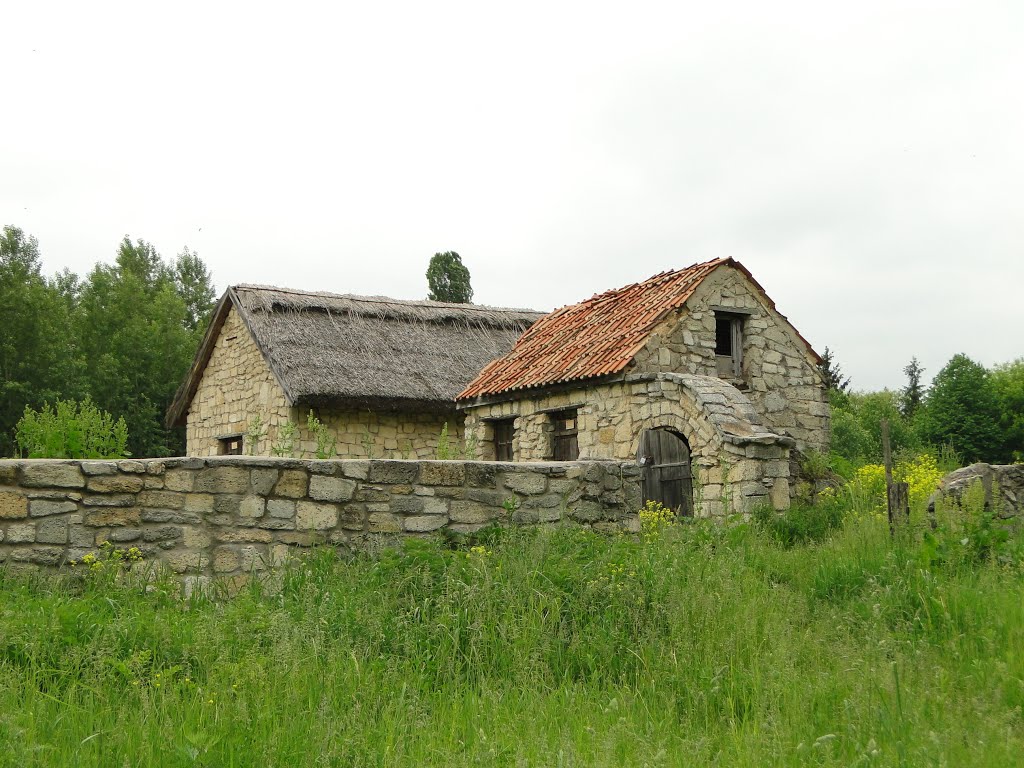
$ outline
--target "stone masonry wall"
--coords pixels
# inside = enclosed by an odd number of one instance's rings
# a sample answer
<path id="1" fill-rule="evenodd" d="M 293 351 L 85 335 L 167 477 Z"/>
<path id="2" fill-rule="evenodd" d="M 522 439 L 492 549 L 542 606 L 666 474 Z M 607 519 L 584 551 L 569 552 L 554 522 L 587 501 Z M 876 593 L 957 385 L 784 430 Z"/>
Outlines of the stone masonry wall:
<path id="1" fill-rule="evenodd" d="M 494 419 L 514 419 L 513 457 L 516 462 L 546 461 L 552 454 L 550 411 L 576 407 L 580 460 L 636 462 L 640 435 L 644 430 L 667 428 L 681 435 L 690 446 L 697 516 L 709 517 L 747 512 L 759 503 L 770 503 L 777 509 L 787 509 L 790 503 L 789 448 L 762 426 L 760 417 L 742 394 L 718 378 L 670 374 L 629 375 L 618 381 L 537 396 L 467 408 L 466 431 L 477 439 L 483 459 L 494 458 Z"/>
<path id="2" fill-rule="evenodd" d="M 671 372 L 718 376 L 715 353 L 715 316 L 712 307 L 744 310 L 742 359 L 743 375 L 741 380 L 726 379 L 745 391 L 769 427 L 796 440 L 798 449 L 828 450 L 830 423 L 827 393 L 813 358 L 787 322 L 763 301 L 756 287 L 739 271 L 723 266 L 705 279 L 680 313 L 668 319 L 655 331 L 644 349 L 635 356 L 631 373 Z"/>
<path id="3" fill-rule="evenodd" d="M 425 535 L 442 529 L 466 534 L 490 524 L 522 524 L 570 522 L 603 530 L 638 530 L 639 467 L 608 462 L 524 464 L 453 461 L 312 461 L 243 457 L 219 457 L 108 461 L 0 460 L 0 566 L 17 567 L 57 566 L 95 552 L 103 541 L 122 548 L 138 547 L 147 561 L 160 561 L 194 585 L 217 575 L 240 577 L 282 561 L 292 550 L 320 542 L 351 548 L 372 547 L 395 537 Z"/>
<path id="4" fill-rule="evenodd" d="M 258 456 L 269 456 L 274 445 L 279 442 L 281 427 L 290 421 L 297 426 L 294 446 L 296 456 L 313 458 L 316 451 L 316 440 L 307 427 L 309 408 L 289 406 L 285 395 L 238 313 L 232 308 L 216 341 L 211 356 L 193 400 L 187 419 L 187 453 L 194 456 L 216 456 L 220 449 L 219 438 L 246 433 L 253 419 L 259 416 L 263 423 L 262 437 L 255 446 L 245 446 L 246 453 Z M 435 458 L 442 426 L 447 422 L 452 443 L 461 439 L 463 417 L 453 410 L 448 414 L 401 413 L 317 408 L 314 412 L 337 440 L 337 455 L 342 458 Z"/>

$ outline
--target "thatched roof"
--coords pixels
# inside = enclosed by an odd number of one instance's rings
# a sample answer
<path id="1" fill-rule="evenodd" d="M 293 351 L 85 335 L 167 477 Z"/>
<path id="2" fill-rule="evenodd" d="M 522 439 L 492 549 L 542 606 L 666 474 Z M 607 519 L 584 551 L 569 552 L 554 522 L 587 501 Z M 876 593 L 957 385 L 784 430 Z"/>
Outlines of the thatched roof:
<path id="1" fill-rule="evenodd" d="M 269 365 L 291 404 L 355 407 L 396 410 L 453 410 L 455 397 L 487 363 L 509 351 L 520 334 L 543 315 L 535 311 L 471 305 L 310 292 L 253 285 L 240 285 L 229 288 L 221 299 L 188 377 L 182 384 L 167 414 L 167 424 L 182 426 L 220 330 L 231 308 L 235 308 Z"/>

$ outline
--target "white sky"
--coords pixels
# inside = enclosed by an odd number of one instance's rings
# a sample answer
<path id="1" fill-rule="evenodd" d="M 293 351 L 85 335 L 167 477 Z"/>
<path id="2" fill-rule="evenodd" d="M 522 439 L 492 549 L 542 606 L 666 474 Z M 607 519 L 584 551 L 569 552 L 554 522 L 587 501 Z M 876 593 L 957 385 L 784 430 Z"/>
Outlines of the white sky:
<path id="1" fill-rule="evenodd" d="M 435 250 L 457 250 L 470 270 L 477 303 L 550 309 L 663 271 L 726 255 L 740 259 L 819 352 L 828 344 L 858 389 L 902 385 L 902 367 L 917 354 L 931 377 L 957 351 L 990 365 L 1024 356 L 1024 94 L 1024 2 L 904 2 L 446 3 L 21 2 L 0 3 L 0 75 L 5 99 L 0 124 L 0 224 L 14 224 L 39 238 L 46 270 L 86 272 L 98 261 L 111 261 L 122 235 L 150 240 L 166 258 L 189 246 L 208 263 L 219 289 L 239 281 L 416 299 L 426 296 L 425 268 Z"/>

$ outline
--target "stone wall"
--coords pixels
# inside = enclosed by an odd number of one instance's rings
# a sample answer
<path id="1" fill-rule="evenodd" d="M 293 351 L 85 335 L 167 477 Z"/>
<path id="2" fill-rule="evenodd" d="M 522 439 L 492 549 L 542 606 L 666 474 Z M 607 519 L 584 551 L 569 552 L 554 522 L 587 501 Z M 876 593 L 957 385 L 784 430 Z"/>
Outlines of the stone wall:
<path id="1" fill-rule="evenodd" d="M 525 464 L 452 461 L 312 461 L 243 457 L 220 457 L 111 461 L 0 460 L 0 564 L 15 567 L 58 566 L 91 553 L 105 540 L 120 548 L 138 547 L 147 561 L 157 560 L 194 581 L 216 575 L 241 575 L 281 561 L 294 548 L 322 542 L 343 547 L 371 547 L 396 536 L 418 536 L 441 530 L 468 534 L 489 524 L 570 522 L 603 530 L 638 529 L 639 468 L 632 464 L 591 462 Z"/>
<path id="2" fill-rule="evenodd" d="M 297 457 L 314 458 L 317 447 L 316 440 L 307 427 L 309 408 L 289 406 L 286 396 L 236 310 L 232 308 L 226 318 L 192 402 L 187 418 L 187 454 L 195 456 L 217 456 L 221 449 L 220 438 L 242 434 L 245 441 L 253 419 L 259 417 L 262 422 L 261 437 L 254 446 L 245 446 L 246 452 L 259 456 L 270 456 L 273 445 L 281 443 L 281 427 L 290 421 L 297 427 L 293 450 Z M 443 424 L 448 423 L 449 437 L 453 443 L 462 438 L 462 417 L 452 405 L 452 412 L 445 414 L 379 412 L 365 410 L 316 408 L 314 412 L 337 440 L 336 452 L 340 458 L 435 458 Z"/>
<path id="3" fill-rule="evenodd" d="M 718 377 L 715 351 L 715 307 L 737 310 L 743 317 L 742 379 L 726 379 L 745 392 L 770 429 L 796 439 L 798 449 L 827 450 L 830 436 L 830 416 L 826 390 L 811 354 L 788 322 L 763 299 L 759 290 L 739 270 L 720 268 L 705 279 L 679 313 L 667 319 L 657 328 L 644 348 L 635 357 L 630 372 L 641 373 L 676 372 Z"/>
<path id="4" fill-rule="evenodd" d="M 578 439 L 581 460 L 606 460 L 636 463 L 641 432 L 650 429 L 668 429 L 683 437 L 690 449 L 694 475 L 695 513 L 699 516 L 717 516 L 747 512 L 760 503 L 770 503 L 777 509 L 788 508 L 791 496 L 789 454 L 794 441 L 769 430 L 746 395 L 718 377 L 668 373 L 627 375 L 613 382 L 467 408 L 466 431 L 475 436 L 484 459 L 494 458 L 494 419 L 514 419 L 513 456 L 517 462 L 547 461 L 552 454 L 552 412 L 565 407 L 577 409 Z"/>
<path id="5" fill-rule="evenodd" d="M 942 502 L 948 507 L 963 507 L 965 495 L 972 486 L 978 485 L 982 488 L 985 508 L 991 511 L 998 517 L 1005 520 L 1012 520 L 1017 525 L 1024 525 L 1024 464 L 1006 465 L 992 465 L 984 463 L 977 463 L 950 473 L 940 481 L 939 488 L 928 501 L 929 512 L 935 512 L 937 503 Z"/>

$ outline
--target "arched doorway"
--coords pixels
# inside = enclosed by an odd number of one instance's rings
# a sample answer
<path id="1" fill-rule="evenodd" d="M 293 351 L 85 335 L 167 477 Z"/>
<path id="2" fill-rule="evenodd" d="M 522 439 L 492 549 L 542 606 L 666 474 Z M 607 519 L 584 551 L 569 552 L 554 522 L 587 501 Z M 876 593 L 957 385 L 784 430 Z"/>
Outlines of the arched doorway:
<path id="1" fill-rule="evenodd" d="M 689 445 L 680 435 L 666 429 L 650 429 L 641 434 L 638 450 L 638 460 L 643 467 L 642 484 L 643 502 L 653 500 L 683 516 L 693 516 L 692 474 Z"/>

